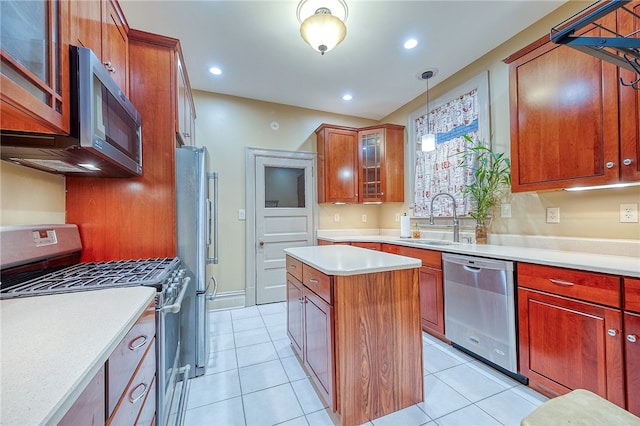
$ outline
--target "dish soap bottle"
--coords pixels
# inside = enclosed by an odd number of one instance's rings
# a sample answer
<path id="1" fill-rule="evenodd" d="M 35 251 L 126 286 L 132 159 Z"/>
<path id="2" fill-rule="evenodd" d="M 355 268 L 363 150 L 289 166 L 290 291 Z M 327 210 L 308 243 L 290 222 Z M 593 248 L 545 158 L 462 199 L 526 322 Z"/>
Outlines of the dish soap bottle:
<path id="1" fill-rule="evenodd" d="M 415 239 L 419 239 L 421 238 L 421 234 L 418 223 L 416 221 L 415 223 L 415 227 L 412 232 L 412 238 Z"/>

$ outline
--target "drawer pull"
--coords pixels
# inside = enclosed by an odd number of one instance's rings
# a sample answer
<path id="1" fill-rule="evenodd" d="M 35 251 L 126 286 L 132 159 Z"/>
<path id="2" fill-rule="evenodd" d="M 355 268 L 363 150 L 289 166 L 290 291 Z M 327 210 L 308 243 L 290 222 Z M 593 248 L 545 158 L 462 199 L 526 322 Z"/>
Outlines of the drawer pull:
<path id="1" fill-rule="evenodd" d="M 142 398 L 144 397 L 147 391 L 147 386 L 145 383 L 141 383 L 135 387 L 130 393 L 129 395 L 129 399 L 130 403 L 134 404 Z M 134 396 L 138 390 L 139 394 L 139 395 Z"/>
<path id="2" fill-rule="evenodd" d="M 316 279 L 309 279 L 309 282 L 312 284 L 317 284 L 320 282 Z"/>
<path id="3" fill-rule="evenodd" d="M 626 336 L 628 342 L 629 341 L 631 343 L 636 343 L 637 341 L 638 336 L 633 334 L 630 334 Z"/>
<path id="4" fill-rule="evenodd" d="M 129 344 L 128 347 L 131 351 L 134 351 L 146 345 L 148 338 L 146 335 L 141 335 L 132 340 Z"/>
<path id="5" fill-rule="evenodd" d="M 290 267 L 292 269 L 297 269 L 297 266 L 295 264 L 291 264 Z"/>
<path id="6" fill-rule="evenodd" d="M 617 336 L 618 332 L 618 331 L 614 329 L 610 329 L 607 331 L 608 335 L 613 337 Z"/>
<path id="7" fill-rule="evenodd" d="M 549 280 L 550 282 L 558 285 L 569 286 L 573 286 L 574 284 L 573 282 L 565 281 L 564 280 L 552 279 L 550 278 Z"/>

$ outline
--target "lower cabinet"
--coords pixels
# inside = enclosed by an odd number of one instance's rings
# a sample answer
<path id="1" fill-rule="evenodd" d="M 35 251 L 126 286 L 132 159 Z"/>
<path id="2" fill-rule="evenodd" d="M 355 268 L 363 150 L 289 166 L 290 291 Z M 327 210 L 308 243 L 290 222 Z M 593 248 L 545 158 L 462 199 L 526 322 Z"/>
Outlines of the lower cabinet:
<path id="1" fill-rule="evenodd" d="M 287 272 L 287 332 L 291 342 L 294 351 L 298 356 L 302 358 L 304 331 L 303 317 L 304 301 L 302 283 L 291 274 Z"/>
<path id="2" fill-rule="evenodd" d="M 626 373 L 627 397 L 627 410 L 640 417 L 640 309 L 640 279 L 634 279 L 624 278 L 624 310 L 625 361 Z"/>
<path id="3" fill-rule="evenodd" d="M 622 313 L 620 307 L 620 277 L 521 263 L 518 266 L 518 287 L 519 351 L 520 373 L 529 378 L 529 386 L 547 395 L 552 396 L 563 394 L 578 388 L 587 389 L 620 406 L 625 407 L 625 398 Z"/>
<path id="4" fill-rule="evenodd" d="M 382 244 L 382 251 L 410 257 L 417 258 L 422 260 L 422 266 L 419 273 L 420 308 L 422 329 L 432 335 L 446 341 L 445 333 L 444 314 L 444 298 L 442 264 L 441 252 L 430 250 L 406 247 L 390 244 Z"/>
<path id="5" fill-rule="evenodd" d="M 304 364 L 312 379 L 323 398 L 330 406 L 335 407 L 335 394 L 334 390 L 335 384 L 333 348 L 333 309 L 331 305 L 307 289 L 303 289 L 304 295 L 304 333 L 305 343 L 303 353 Z"/>
<path id="6" fill-rule="evenodd" d="M 58 424 L 60 426 L 74 426 L 78 425 L 91 426 L 95 426 L 104 425 L 105 409 L 105 369 L 103 365 L 94 377 Z"/>
<path id="7" fill-rule="evenodd" d="M 373 242 L 351 242 L 352 247 L 353 246 L 379 251 L 381 251 L 381 247 L 382 245 L 381 243 Z"/>
<path id="8" fill-rule="evenodd" d="M 112 353 L 109 358 L 62 419 L 60 425 L 151 425 L 155 423 L 156 399 L 155 301 L 151 301 L 144 312 Z"/>

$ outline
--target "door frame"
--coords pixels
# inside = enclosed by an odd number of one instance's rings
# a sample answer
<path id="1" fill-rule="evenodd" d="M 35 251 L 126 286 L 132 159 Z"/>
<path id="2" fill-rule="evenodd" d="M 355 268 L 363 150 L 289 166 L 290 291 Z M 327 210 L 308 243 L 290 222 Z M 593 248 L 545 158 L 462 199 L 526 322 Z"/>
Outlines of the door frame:
<path id="1" fill-rule="evenodd" d="M 313 241 L 317 239 L 317 232 L 316 225 L 318 221 L 316 168 L 317 164 L 317 156 L 315 152 L 298 151 L 272 150 L 246 147 L 245 152 L 245 167 L 246 173 L 245 186 L 245 212 L 246 216 L 245 229 L 245 306 L 251 306 L 256 305 L 257 290 L 256 285 L 256 249 L 258 243 L 256 237 L 256 207 L 255 203 L 256 191 L 256 175 L 255 170 L 257 157 L 265 157 L 287 159 L 312 160 L 312 180 L 311 184 L 312 236 Z"/>

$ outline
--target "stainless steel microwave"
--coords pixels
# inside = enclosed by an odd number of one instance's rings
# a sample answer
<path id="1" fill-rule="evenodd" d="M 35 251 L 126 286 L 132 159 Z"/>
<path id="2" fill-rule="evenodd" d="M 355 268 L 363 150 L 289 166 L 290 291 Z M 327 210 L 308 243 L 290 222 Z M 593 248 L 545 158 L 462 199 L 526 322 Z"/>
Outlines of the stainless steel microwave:
<path id="1" fill-rule="evenodd" d="M 0 136 L 0 152 L 3 160 L 49 172 L 77 176 L 108 177 L 129 177 L 142 175 L 142 149 L 141 116 L 133 105 L 114 81 L 101 62 L 89 48 L 70 46 L 70 135 L 37 134 L 2 130 Z"/>

